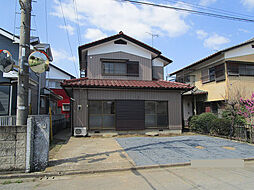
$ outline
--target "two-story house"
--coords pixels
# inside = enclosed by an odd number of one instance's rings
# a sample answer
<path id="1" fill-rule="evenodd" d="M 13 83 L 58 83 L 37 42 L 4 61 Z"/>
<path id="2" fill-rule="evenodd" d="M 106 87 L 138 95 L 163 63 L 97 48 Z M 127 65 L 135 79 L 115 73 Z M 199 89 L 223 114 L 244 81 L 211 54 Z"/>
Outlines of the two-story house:
<path id="1" fill-rule="evenodd" d="M 254 39 L 250 39 L 250 40 L 232 47 L 227 48 L 217 52 L 188 66 L 170 74 L 171 76 L 176 75 L 176 81 L 186 83 L 195 86 L 193 90 L 183 94 L 183 100 L 184 120 L 187 121 L 189 117 L 195 114 L 199 114 L 205 112 L 209 112 L 218 113 L 224 106 L 223 102 L 231 97 L 236 93 L 240 93 L 242 97 L 247 97 L 249 98 L 254 91 Z"/>
<path id="2" fill-rule="evenodd" d="M 94 42 L 83 45 L 78 48 L 79 52 L 79 59 L 81 74 L 82 78 L 69 80 L 65 80 L 62 85 L 66 91 L 73 99 L 73 118 L 72 123 L 73 127 L 86 127 L 92 133 L 96 133 L 105 131 L 114 131 L 123 132 L 138 131 L 143 132 L 151 130 L 155 130 L 159 131 L 181 133 L 182 127 L 181 93 L 192 88 L 190 86 L 182 83 L 164 81 L 164 67 L 171 63 L 171 60 L 163 56 L 160 51 L 121 32 L 120 33 Z"/>
<path id="3" fill-rule="evenodd" d="M 14 68 L 13 70 L 7 73 L 0 72 L 0 116 L 9 116 L 13 115 L 14 119 L 16 114 L 17 100 L 17 85 L 18 69 Z M 46 83 L 45 82 L 46 73 L 38 74 L 34 73 L 30 68 L 29 71 L 29 85 L 28 94 L 29 114 L 38 114 L 39 110 L 40 100 L 40 96 L 43 96 L 43 93 L 39 89 L 45 88 Z M 0 29 L 0 49 L 4 49 L 9 51 L 11 53 L 16 65 L 18 65 L 19 47 L 19 36 L 13 34 L 1 28 Z M 30 48 L 31 52 L 37 50 L 44 51 L 48 56 L 51 62 L 53 59 L 51 52 L 50 44 L 41 43 L 38 37 L 30 37 Z"/>

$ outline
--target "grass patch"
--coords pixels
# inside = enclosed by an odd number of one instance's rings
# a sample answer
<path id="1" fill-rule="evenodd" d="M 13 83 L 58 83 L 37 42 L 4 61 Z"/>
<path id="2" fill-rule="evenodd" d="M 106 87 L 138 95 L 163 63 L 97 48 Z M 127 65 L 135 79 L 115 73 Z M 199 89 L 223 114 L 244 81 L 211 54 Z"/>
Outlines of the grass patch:
<path id="1" fill-rule="evenodd" d="M 9 180 L 5 181 L 1 184 L 3 185 L 6 185 L 14 183 L 23 183 L 23 180 L 18 180 L 14 181 Z"/>

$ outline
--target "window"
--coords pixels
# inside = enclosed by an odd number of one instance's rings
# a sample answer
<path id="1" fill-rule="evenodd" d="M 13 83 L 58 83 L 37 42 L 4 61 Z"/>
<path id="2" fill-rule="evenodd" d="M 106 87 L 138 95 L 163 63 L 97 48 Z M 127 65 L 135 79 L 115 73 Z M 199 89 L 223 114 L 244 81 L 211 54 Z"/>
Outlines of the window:
<path id="1" fill-rule="evenodd" d="M 102 66 L 103 74 L 106 75 L 127 76 L 139 76 L 139 63 L 135 61 L 121 60 L 102 60 Z"/>
<path id="2" fill-rule="evenodd" d="M 164 128 L 168 127 L 168 102 L 166 101 L 145 101 L 145 124 L 146 128 Z"/>
<path id="3" fill-rule="evenodd" d="M 62 106 L 62 111 L 70 111 L 70 104 L 68 103 L 63 103 Z"/>
<path id="4" fill-rule="evenodd" d="M 213 67 L 211 68 L 209 68 L 209 80 L 210 82 L 215 81 L 215 68 Z"/>
<path id="5" fill-rule="evenodd" d="M 208 69 L 203 69 L 201 72 L 201 77 L 202 83 L 205 83 L 214 81 L 218 82 L 224 80 L 225 80 L 225 71 L 224 64 L 219 64 L 221 65 L 218 65 L 214 67 L 212 67 Z"/>
<path id="6" fill-rule="evenodd" d="M 7 115 L 9 110 L 9 95 L 10 87 L 8 86 L 0 86 L 0 115 Z"/>
<path id="7" fill-rule="evenodd" d="M 228 65 L 228 74 L 231 76 L 235 76 L 233 75 L 240 76 L 238 75 L 243 76 L 254 76 L 254 65 L 248 64 L 239 63 L 235 62 L 229 62 Z"/>
<path id="8" fill-rule="evenodd" d="M 94 130 L 105 129 L 111 129 L 115 128 L 115 102 L 113 101 L 89 101 L 89 110 L 88 108 L 89 114 L 89 125 L 90 129 Z"/>

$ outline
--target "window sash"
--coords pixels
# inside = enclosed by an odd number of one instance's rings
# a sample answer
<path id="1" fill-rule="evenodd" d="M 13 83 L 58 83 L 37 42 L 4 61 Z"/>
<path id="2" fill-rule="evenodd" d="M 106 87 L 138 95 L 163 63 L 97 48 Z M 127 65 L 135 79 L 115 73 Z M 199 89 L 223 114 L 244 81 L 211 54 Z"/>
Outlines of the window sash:
<path id="1" fill-rule="evenodd" d="M 123 61 L 119 60 L 115 62 L 113 61 L 102 61 L 102 66 L 103 74 L 108 75 L 112 75 L 129 76 L 139 76 L 139 62 L 133 61 L 121 60 Z"/>

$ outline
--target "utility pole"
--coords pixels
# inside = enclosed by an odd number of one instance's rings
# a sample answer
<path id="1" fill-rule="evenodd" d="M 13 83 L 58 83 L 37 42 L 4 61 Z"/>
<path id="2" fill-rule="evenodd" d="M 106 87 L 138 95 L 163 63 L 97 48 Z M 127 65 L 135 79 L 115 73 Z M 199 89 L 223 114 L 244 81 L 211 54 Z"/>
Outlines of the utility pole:
<path id="1" fill-rule="evenodd" d="M 26 125 L 27 123 L 28 111 L 28 94 L 29 78 L 28 57 L 30 53 L 30 35 L 31 15 L 31 11 L 32 7 L 31 6 L 32 0 L 19 0 L 19 2 L 21 9 L 21 18 L 20 33 L 19 54 L 19 64 L 18 79 L 17 106 L 16 121 L 16 125 Z"/>

